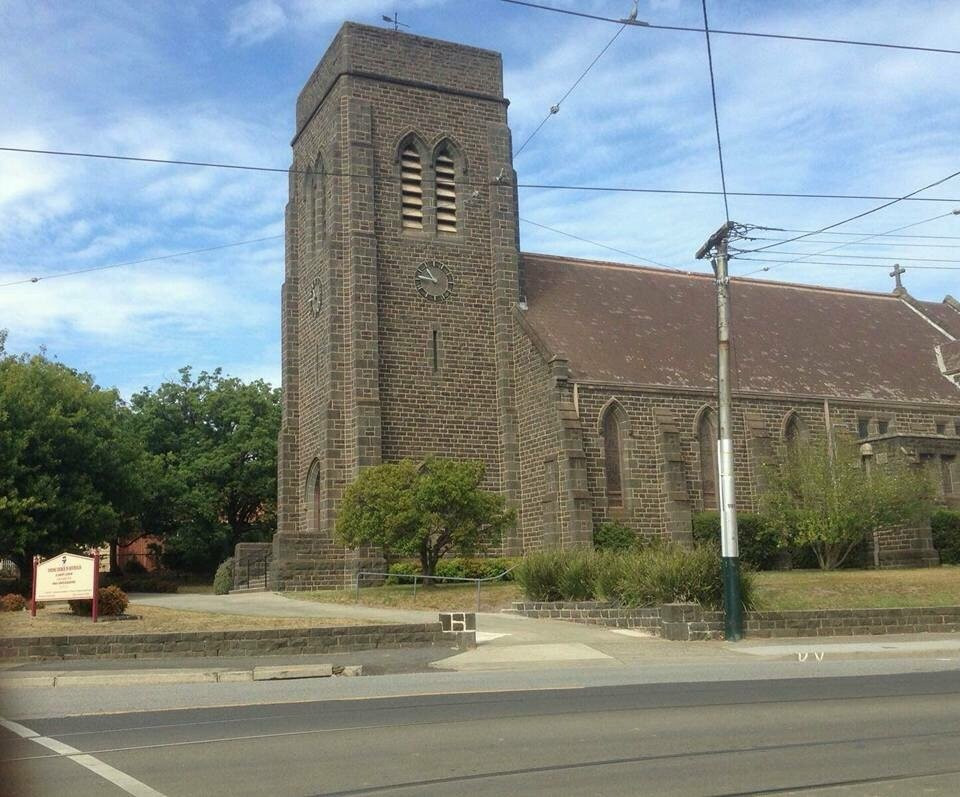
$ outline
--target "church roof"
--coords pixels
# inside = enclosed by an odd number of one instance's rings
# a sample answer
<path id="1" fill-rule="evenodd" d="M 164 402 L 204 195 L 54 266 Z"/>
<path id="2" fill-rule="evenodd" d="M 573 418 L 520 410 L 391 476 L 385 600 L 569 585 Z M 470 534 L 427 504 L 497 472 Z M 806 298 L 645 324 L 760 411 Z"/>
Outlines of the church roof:
<path id="1" fill-rule="evenodd" d="M 960 405 L 960 390 L 941 373 L 934 348 L 950 339 L 901 299 L 890 295 L 736 278 L 731 283 L 734 383 L 735 392 Z M 716 313 L 715 282 L 711 275 L 533 254 L 522 254 L 527 309 L 523 312 L 531 330 L 552 354 L 568 359 L 572 379 L 638 386 L 716 390 Z M 915 301 L 915 305 L 951 335 L 960 338 L 960 312 L 945 304 Z"/>

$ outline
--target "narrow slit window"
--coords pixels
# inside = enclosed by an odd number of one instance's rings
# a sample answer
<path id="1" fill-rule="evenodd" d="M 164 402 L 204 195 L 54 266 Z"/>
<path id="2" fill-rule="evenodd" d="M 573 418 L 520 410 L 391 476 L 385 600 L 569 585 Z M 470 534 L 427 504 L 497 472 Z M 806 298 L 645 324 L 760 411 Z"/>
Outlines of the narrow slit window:
<path id="1" fill-rule="evenodd" d="M 436 181 L 437 232 L 449 234 L 457 232 L 457 208 L 455 163 L 447 150 L 441 150 L 437 156 L 435 165 Z"/>
<path id="2" fill-rule="evenodd" d="M 621 442 L 621 426 L 614 410 L 610 409 L 606 414 L 603 421 L 604 466 L 607 501 L 609 507 L 623 507 L 623 484 Z"/>
<path id="3" fill-rule="evenodd" d="M 435 374 L 439 371 L 439 331 L 435 329 L 432 332 L 432 347 L 431 351 L 432 361 L 432 369 Z"/>
<path id="4" fill-rule="evenodd" d="M 401 153 L 402 223 L 404 229 L 423 230 L 423 201 L 422 178 L 422 166 L 419 152 L 412 144 L 408 144 Z"/>

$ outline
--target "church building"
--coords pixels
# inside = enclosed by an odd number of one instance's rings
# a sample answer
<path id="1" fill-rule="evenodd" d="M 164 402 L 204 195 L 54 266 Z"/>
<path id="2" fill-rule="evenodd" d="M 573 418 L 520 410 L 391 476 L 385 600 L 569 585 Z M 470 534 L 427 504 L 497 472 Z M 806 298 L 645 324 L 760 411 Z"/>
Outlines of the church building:
<path id="1" fill-rule="evenodd" d="M 434 455 L 484 461 L 488 488 L 499 491 L 518 512 L 518 525 L 501 543 L 506 556 L 551 546 L 590 545 L 595 526 L 613 518 L 643 534 L 690 544 L 692 513 L 716 507 L 716 307 L 713 275 L 526 253 L 519 250 L 517 193 L 499 53 L 347 22 L 298 96 L 286 220 L 286 266 L 282 297 L 283 418 L 280 438 L 278 530 L 272 545 L 271 586 L 280 590 L 349 585 L 356 569 L 376 563 L 377 552 L 347 550 L 333 536 L 339 499 L 362 467 Z M 949 296 L 941 303 L 917 301 L 902 288 L 883 294 L 735 278 L 731 283 L 734 340 L 733 410 L 738 508 L 755 509 L 764 464 L 774 461 L 792 440 L 841 428 L 861 439 L 868 454 L 905 456 L 934 468 L 944 503 L 960 506 L 960 304 Z M 881 565 L 937 563 L 928 528 L 886 532 L 877 551 Z"/>

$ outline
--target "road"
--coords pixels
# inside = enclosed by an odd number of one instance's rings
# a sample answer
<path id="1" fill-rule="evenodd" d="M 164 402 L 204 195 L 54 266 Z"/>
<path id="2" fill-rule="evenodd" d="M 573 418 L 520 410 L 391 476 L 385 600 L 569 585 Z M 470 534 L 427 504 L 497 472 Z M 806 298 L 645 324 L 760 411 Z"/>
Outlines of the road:
<path id="1" fill-rule="evenodd" d="M 18 717 L 2 726 L 4 794 L 139 797 L 224 796 L 391 795 L 717 795 L 806 792 L 842 795 L 959 794 L 960 786 L 960 670 L 919 673 L 687 683 L 655 683 L 319 700 L 46 718 Z"/>

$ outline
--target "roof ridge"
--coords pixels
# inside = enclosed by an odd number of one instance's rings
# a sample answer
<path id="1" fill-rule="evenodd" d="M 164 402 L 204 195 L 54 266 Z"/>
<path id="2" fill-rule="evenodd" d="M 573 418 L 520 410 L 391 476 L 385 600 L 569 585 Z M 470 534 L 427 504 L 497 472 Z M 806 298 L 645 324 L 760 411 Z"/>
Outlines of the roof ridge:
<path id="1" fill-rule="evenodd" d="M 714 277 L 712 273 L 690 271 L 677 268 L 663 268 L 645 265 L 636 265 L 616 262 L 530 252 L 521 252 L 521 257 L 533 257 L 568 262 L 589 267 L 610 268 L 633 271 L 639 271 L 668 276 L 673 275 L 678 276 L 702 278 L 713 281 Z M 742 283 L 774 288 L 778 287 L 831 293 L 836 294 L 858 296 L 874 299 L 896 300 L 898 297 L 893 294 L 847 288 L 841 288 L 773 280 L 759 279 L 732 275 L 731 280 Z"/>

